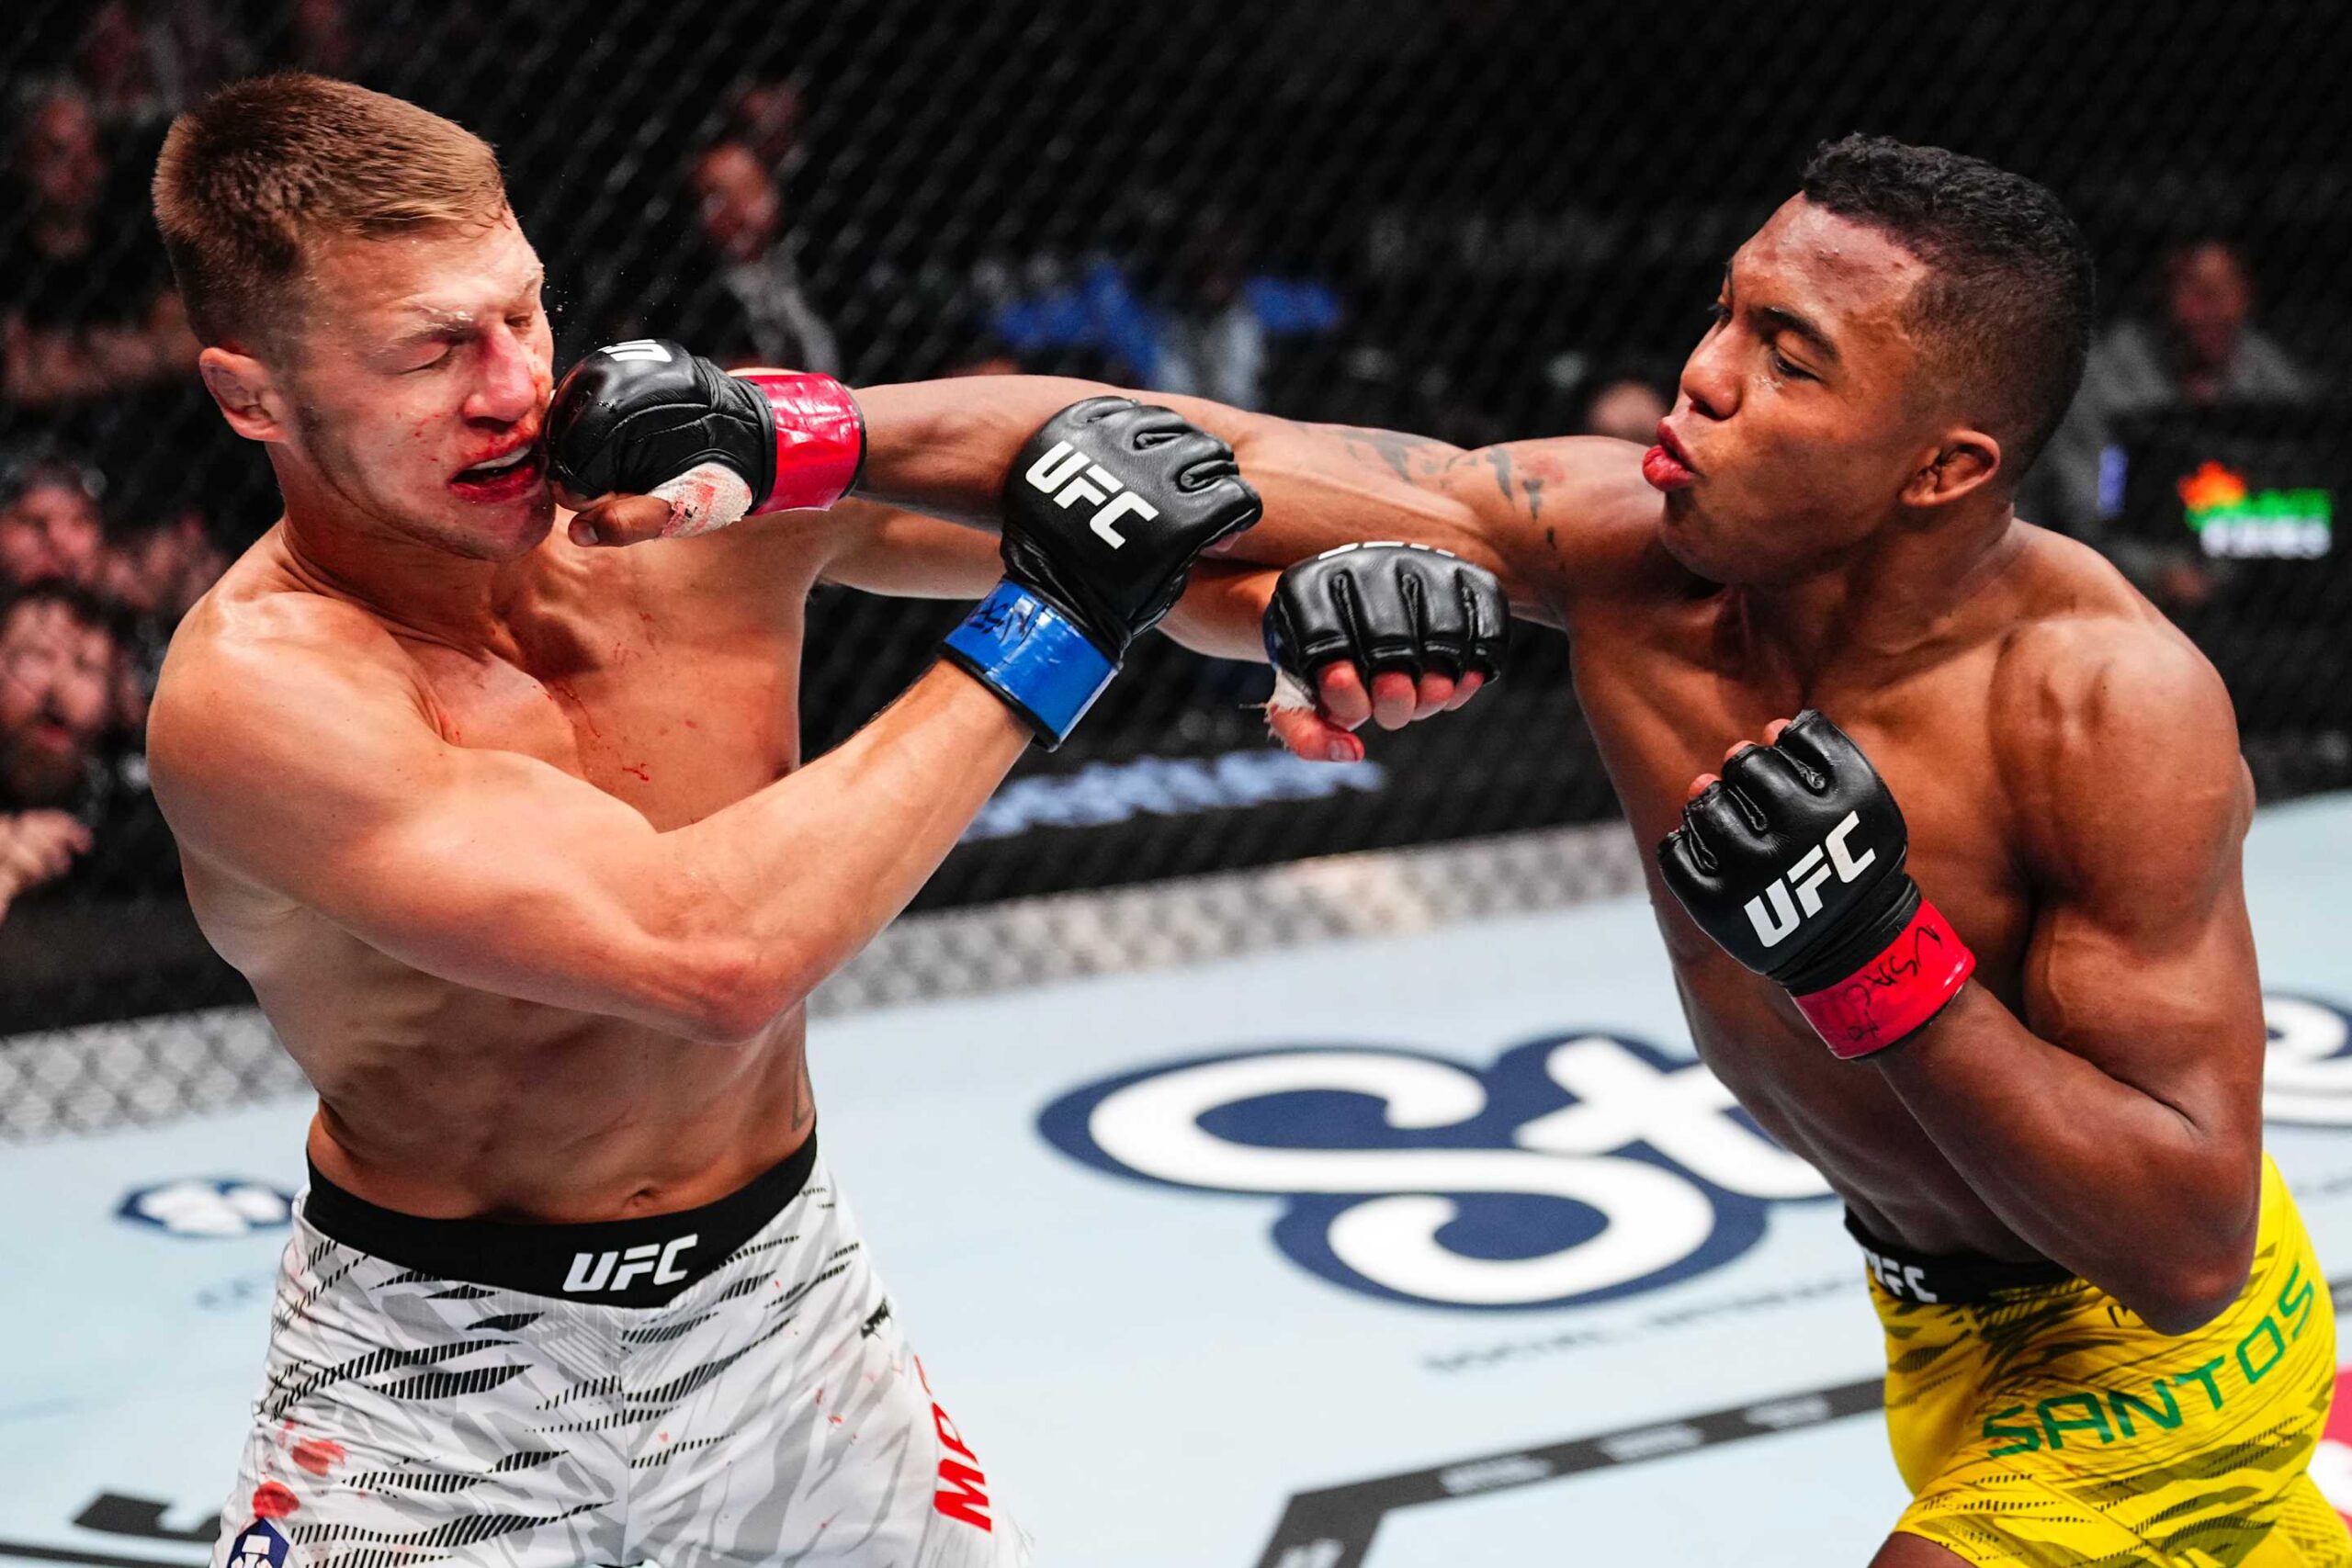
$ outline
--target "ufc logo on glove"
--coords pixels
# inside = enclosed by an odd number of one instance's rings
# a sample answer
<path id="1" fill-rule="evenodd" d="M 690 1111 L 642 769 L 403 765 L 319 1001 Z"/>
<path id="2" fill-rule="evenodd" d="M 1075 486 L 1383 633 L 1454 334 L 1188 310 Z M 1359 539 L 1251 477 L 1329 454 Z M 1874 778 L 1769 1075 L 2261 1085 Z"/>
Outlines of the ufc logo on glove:
<path id="1" fill-rule="evenodd" d="M 1081 499 L 1098 504 L 1090 525 L 1091 530 L 1115 549 L 1127 542 L 1114 525 L 1121 516 L 1133 515 L 1147 521 L 1159 517 L 1157 509 L 1067 441 L 1057 441 L 1024 472 L 1024 481 L 1032 488 L 1053 497 L 1057 505 L 1066 510 Z"/>
<path id="2" fill-rule="evenodd" d="M 1770 949 L 1793 932 L 1801 920 L 1817 915 L 1823 907 L 1818 889 L 1834 872 L 1840 884 L 1850 883 L 1878 859 L 1875 849 L 1865 849 L 1858 860 L 1851 855 L 1844 840 L 1859 827 L 1859 813 L 1850 810 L 1825 840 L 1803 855 L 1781 881 L 1774 882 L 1764 894 L 1749 897 L 1743 908 L 1764 946 Z M 1792 906 L 1790 888 L 1796 889 Z"/>
<path id="3" fill-rule="evenodd" d="M 1782 986 L 1836 1056 L 1853 1060 L 1886 1049 L 1930 1023 L 1974 972 L 1974 955 L 1905 872 L 1907 829 L 1891 792 L 1858 746 L 1821 714 L 1808 708 L 1786 723 L 1770 745 L 1736 747 L 1714 777 L 1685 801 L 1681 824 L 1657 845 L 1663 882 L 1696 924 L 1741 965 Z M 1858 835 L 1867 845 L 1856 853 L 1849 840 Z"/>

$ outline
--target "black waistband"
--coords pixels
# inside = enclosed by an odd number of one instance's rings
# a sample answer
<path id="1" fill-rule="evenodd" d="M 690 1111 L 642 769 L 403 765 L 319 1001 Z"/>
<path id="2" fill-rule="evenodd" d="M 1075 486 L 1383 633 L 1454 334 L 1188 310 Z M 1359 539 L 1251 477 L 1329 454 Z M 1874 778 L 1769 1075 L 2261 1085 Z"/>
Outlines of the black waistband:
<path id="1" fill-rule="evenodd" d="M 428 1278 L 621 1307 L 658 1307 L 714 1271 L 802 1190 L 816 1161 L 814 1133 L 797 1151 L 732 1193 L 691 1210 L 632 1219 L 577 1224 L 542 1224 L 424 1218 L 384 1209 L 340 1189 L 312 1167 L 302 1213 L 309 1224 L 332 1239 Z"/>
<path id="2" fill-rule="evenodd" d="M 1872 1277 L 1891 1294 L 1901 1300 L 1934 1303 L 1973 1304 L 1994 1301 L 2011 1292 L 2046 1288 L 2074 1280 L 2077 1276 L 2053 1261 L 2010 1262 L 1975 1255 L 1929 1255 L 1883 1242 L 1864 1228 L 1849 1210 L 1845 1216 L 1845 1227 L 1863 1250 Z"/>

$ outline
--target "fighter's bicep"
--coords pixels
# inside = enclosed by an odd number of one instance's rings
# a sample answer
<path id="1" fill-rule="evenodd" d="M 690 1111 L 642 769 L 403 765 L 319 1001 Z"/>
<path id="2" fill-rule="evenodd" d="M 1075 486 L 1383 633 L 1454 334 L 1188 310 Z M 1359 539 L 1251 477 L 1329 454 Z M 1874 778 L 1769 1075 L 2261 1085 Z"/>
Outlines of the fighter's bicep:
<path id="1" fill-rule="evenodd" d="M 388 955 L 444 978 L 537 1000 L 598 1009 L 606 980 L 632 970 L 663 924 L 647 915 L 655 889 L 667 883 L 656 832 L 628 805 L 535 759 L 504 751 L 461 752 L 439 775 L 435 792 L 405 808 L 383 813 L 316 866 L 336 879 L 335 890 L 318 894 L 321 911 Z"/>
<path id="2" fill-rule="evenodd" d="M 1416 543 L 1446 549 L 1493 570 L 1500 567 L 1475 501 L 1450 490 L 1441 479 L 1445 463 L 1468 455 L 1444 443 L 1392 432 L 1310 424 L 1222 410 L 1223 419 L 1201 423 L 1232 445 L 1244 479 L 1257 491 L 1265 507 L 1260 522 L 1219 548 L 1220 555 L 1238 561 L 1282 568 L 1342 545 L 1375 541 Z M 1183 400 L 1169 400 L 1190 417 L 1192 411 Z"/>
<path id="3" fill-rule="evenodd" d="M 2178 903 L 2161 919 L 2118 914 L 2110 902 L 2067 899 L 2046 903 L 2036 912 L 2024 970 L 2026 1023 L 2042 1037 L 2103 1056 L 2111 1053 L 2202 1055 L 2209 1046 L 2244 1036 L 2238 1044 L 2258 1046 L 2260 1010 L 2250 928 L 2241 889 L 2232 885 L 2193 908 Z"/>
<path id="4" fill-rule="evenodd" d="M 2078 663 L 2062 681 L 2041 684 L 2033 718 L 2010 738 L 2033 752 L 2008 761 L 2039 902 L 2025 969 L 2029 1026 L 2044 1037 L 2083 1051 L 2125 1077 L 2177 1077 L 2247 1094 L 2257 1077 L 2264 1038 L 2255 953 L 2243 887 L 2242 846 L 2253 803 L 2225 694 L 2200 659 L 2168 645 L 2133 643 Z"/>
<path id="5" fill-rule="evenodd" d="M 1484 448 L 1471 454 L 1476 465 L 1453 474 L 1451 484 L 1464 489 L 1479 504 L 1482 530 L 1498 555 L 1509 563 L 1506 581 L 1522 584 L 1560 619 L 1571 615 L 1579 601 L 1613 596 L 1638 583 L 1654 561 L 1663 500 L 1641 477 L 1639 447 L 1605 437 L 1572 436 L 1517 442 Z"/>
<path id="6" fill-rule="evenodd" d="M 1253 438 L 1243 447 L 1243 470 L 1267 498 L 1266 543 L 1288 544 L 1294 513 L 1314 520 L 1317 548 L 1351 541 L 1392 539 L 1442 547 L 1497 574 L 1517 615 L 1560 625 L 1586 595 L 1610 593 L 1649 554 L 1661 501 L 1640 479 L 1638 449 L 1623 442 L 1590 437 L 1562 437 L 1509 443 L 1471 449 L 1389 431 L 1319 425 L 1291 427 L 1306 438 L 1276 444 Z"/>
<path id="7" fill-rule="evenodd" d="M 394 681 L 365 668 L 339 671 L 313 653 L 286 652 L 260 670 L 180 672 L 159 704 L 152 747 L 156 792 L 176 832 L 237 878 L 300 903 L 394 957 L 446 977 L 481 984 L 538 966 L 558 941 L 594 947 L 590 935 L 618 916 L 634 860 L 651 849 L 652 828 L 627 805 L 544 763 L 514 753 L 463 749 L 447 743 Z"/>

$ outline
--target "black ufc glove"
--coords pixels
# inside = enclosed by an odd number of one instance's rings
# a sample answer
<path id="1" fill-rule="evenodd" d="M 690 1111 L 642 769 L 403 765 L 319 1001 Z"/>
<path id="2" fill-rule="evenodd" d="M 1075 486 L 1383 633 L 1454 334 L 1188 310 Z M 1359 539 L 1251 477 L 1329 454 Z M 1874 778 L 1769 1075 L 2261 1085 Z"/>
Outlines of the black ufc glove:
<path id="1" fill-rule="evenodd" d="M 1369 682 L 1377 673 L 1441 674 L 1455 679 L 1476 672 L 1489 681 L 1498 677 L 1510 634 L 1508 601 L 1495 575 L 1446 551 L 1413 544 L 1371 543 L 1342 546 L 1289 567 L 1282 573 L 1263 620 L 1263 633 L 1270 662 L 1289 683 L 1276 701 L 1310 706 L 1317 671 L 1337 660 L 1353 664 Z"/>
<path id="2" fill-rule="evenodd" d="M 1821 713 L 1807 709 L 1787 724 L 1773 745 L 1743 748 L 1723 765 L 1719 779 L 1685 805 L 1682 826 L 1659 843 L 1657 856 L 1665 883 L 1700 927 L 1742 965 L 1785 987 L 1836 1055 L 1852 1059 L 1890 1046 L 1931 1021 L 1967 981 L 1974 956 L 1905 872 L 1908 832 L 1887 786 L 1860 749 Z"/>
<path id="3" fill-rule="evenodd" d="M 1181 595 L 1195 558 L 1209 547 L 1258 521 L 1261 499 L 1241 478 L 1230 448 L 1167 409 L 1100 396 L 1069 406 L 1046 422 L 1015 457 L 1002 499 L 1004 581 L 946 640 L 945 655 L 992 688 L 1035 726 L 1049 746 L 1057 745 L 1107 682 L 1133 638 L 1158 623 Z"/>
<path id="4" fill-rule="evenodd" d="M 645 339 L 599 347 L 572 367 L 554 392 L 546 423 L 550 477 L 571 499 L 583 502 L 609 493 L 643 494 L 707 461 L 722 464 L 742 478 L 751 491 L 751 513 L 828 506 L 853 486 L 864 458 L 864 426 L 848 389 L 830 377 L 766 369 L 731 375 L 669 340 Z"/>

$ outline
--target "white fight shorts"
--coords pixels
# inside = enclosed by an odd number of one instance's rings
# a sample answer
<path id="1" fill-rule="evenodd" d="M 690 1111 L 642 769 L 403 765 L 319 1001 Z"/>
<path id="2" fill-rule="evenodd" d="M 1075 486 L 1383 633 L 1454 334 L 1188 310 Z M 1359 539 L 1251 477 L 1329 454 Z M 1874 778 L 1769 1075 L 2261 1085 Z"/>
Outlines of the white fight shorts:
<path id="1" fill-rule="evenodd" d="M 280 1269 L 265 1385 L 212 1559 L 216 1568 L 392 1568 L 443 1563 L 525 1568 L 834 1564 L 862 1568 L 1005 1568 L 1029 1561 L 1027 1540 L 999 1506 L 987 1473 L 930 1389 L 811 1141 L 793 1156 L 728 1198 L 686 1213 L 603 1224 L 548 1225 L 424 1220 L 374 1207 L 311 1174 Z"/>

